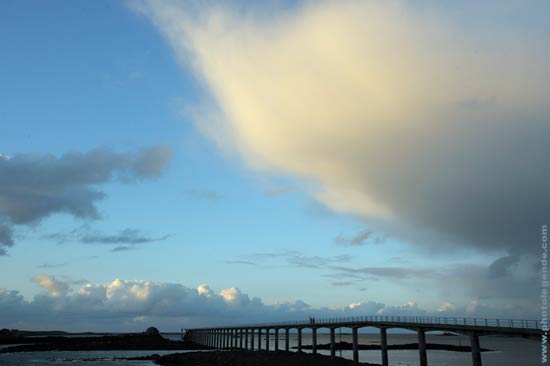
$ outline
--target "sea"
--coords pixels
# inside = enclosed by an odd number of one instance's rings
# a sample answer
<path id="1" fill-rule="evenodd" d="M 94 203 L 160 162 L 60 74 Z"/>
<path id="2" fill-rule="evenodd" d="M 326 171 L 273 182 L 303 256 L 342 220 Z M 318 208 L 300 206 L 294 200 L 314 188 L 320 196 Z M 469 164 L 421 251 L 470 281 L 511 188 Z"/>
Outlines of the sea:
<path id="1" fill-rule="evenodd" d="M 144 356 L 156 353 L 162 355 L 177 352 L 187 352 L 169 350 L 165 351 L 134 350 L 130 351 L 61 351 L 10 353 L 0 355 L 0 366 L 73 366 L 78 365 L 101 366 L 154 366 L 152 361 L 130 361 L 117 359 L 128 357 Z M 484 336 L 480 338 L 481 347 L 492 350 L 488 352 L 482 352 L 482 361 L 484 366 L 528 366 L 541 365 L 541 341 L 510 337 Z M 472 364 L 470 353 L 438 350 L 427 350 L 428 366 L 463 366 Z M 419 365 L 418 350 L 389 350 L 389 363 L 393 366 L 408 366 Z M 469 338 L 465 336 L 445 336 L 426 333 L 426 342 L 433 343 L 460 345 L 469 345 Z M 394 334 L 388 333 L 388 344 L 396 344 L 417 343 L 417 334 Z M 381 355 L 379 350 L 360 350 L 359 355 L 360 362 L 381 363 Z M 379 334 L 364 333 L 359 335 L 359 344 L 379 344 Z M 336 333 L 336 342 L 351 342 L 351 334 Z M 329 334 L 317 334 L 318 344 L 329 343 Z M 337 351 L 337 355 L 352 360 L 352 351 Z M 181 335 L 173 333 L 164 333 L 163 337 L 177 341 Z M 310 334 L 304 332 L 302 340 L 303 345 L 311 344 Z M 297 334 L 291 334 L 290 347 L 297 346 Z M 272 333 L 270 339 L 270 350 L 274 349 L 274 338 Z M 279 347 L 284 347 L 284 337 L 279 339 Z M 320 354 L 329 354 L 329 351 L 319 350 Z M 265 339 L 262 344 L 265 348 Z"/>

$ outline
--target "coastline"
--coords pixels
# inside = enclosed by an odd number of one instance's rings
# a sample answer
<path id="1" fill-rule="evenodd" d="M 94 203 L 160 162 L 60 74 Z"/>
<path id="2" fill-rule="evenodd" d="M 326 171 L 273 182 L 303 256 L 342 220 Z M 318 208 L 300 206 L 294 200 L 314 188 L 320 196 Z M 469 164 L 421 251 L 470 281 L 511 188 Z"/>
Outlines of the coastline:
<path id="1" fill-rule="evenodd" d="M 369 363 L 362 363 L 354 364 L 352 360 L 337 357 L 333 359 L 329 356 L 299 352 L 273 351 L 209 351 L 205 352 L 199 352 L 177 353 L 163 356 L 155 355 L 144 357 L 127 358 L 130 360 L 147 360 L 152 361 L 161 366 L 254 366 L 258 365 L 267 366 L 347 366 L 357 365 L 362 366 L 380 366 L 379 364 Z"/>

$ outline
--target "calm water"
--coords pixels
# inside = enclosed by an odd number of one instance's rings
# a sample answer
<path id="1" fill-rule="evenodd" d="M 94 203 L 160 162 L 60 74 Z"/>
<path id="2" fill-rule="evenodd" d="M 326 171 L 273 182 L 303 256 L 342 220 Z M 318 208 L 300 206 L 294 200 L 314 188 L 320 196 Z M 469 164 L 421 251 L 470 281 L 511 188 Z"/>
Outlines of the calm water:
<path id="1" fill-rule="evenodd" d="M 148 355 L 153 353 L 164 354 L 172 353 L 175 351 L 97 351 L 81 352 L 77 351 L 65 352 L 43 352 L 0 354 L 0 366 L 19 366 L 23 365 L 48 366 L 88 365 L 93 366 L 153 366 L 153 362 L 145 361 L 132 361 L 114 360 L 118 357 L 131 357 Z M 495 351 L 482 353 L 483 366 L 495 366 L 540 365 L 540 342 L 518 338 L 480 337 L 481 346 Z M 433 366 L 458 366 L 471 365 L 471 354 L 467 353 L 433 350 L 428 350 L 428 365 Z M 418 352 L 414 350 L 389 350 L 390 364 L 396 366 L 407 366 L 418 365 Z M 468 345 L 470 340 L 466 337 L 446 337 L 427 334 L 427 341 L 431 343 L 440 343 L 460 345 Z M 388 344 L 416 343 L 417 339 L 415 334 L 388 334 Z M 380 351 L 360 351 L 360 361 L 376 363 L 381 363 Z M 359 334 L 359 343 L 370 344 L 376 344 L 380 341 L 377 334 Z M 351 342 L 351 334 L 336 334 L 336 341 L 342 341 Z M 318 344 L 329 343 L 328 334 L 318 334 Z M 303 333 L 303 344 L 310 344 L 310 334 Z M 352 359 L 352 351 L 342 351 L 342 357 Z M 297 339 L 295 334 L 291 334 L 291 347 L 297 345 Z M 166 333 L 165 338 L 178 339 L 178 335 Z M 272 334 L 269 347 L 274 350 L 274 340 Z M 280 339 L 279 346 L 284 348 L 284 338 Z M 328 354 L 327 350 L 319 353 Z"/>

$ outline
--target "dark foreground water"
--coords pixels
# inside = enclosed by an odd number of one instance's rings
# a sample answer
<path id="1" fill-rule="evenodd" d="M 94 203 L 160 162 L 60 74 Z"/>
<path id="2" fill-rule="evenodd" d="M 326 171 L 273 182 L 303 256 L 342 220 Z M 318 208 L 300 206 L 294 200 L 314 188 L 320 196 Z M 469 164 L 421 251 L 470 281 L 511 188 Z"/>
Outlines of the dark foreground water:
<path id="1" fill-rule="evenodd" d="M 72 366 L 79 365 L 102 366 L 151 366 L 155 364 L 149 361 L 135 361 L 115 360 L 119 357 L 132 357 L 149 355 L 155 353 L 163 355 L 176 352 L 172 350 L 168 351 L 63 351 L 39 352 L 0 354 L 0 366 L 19 366 L 23 365 L 36 366 Z M 481 346 L 495 351 L 482 353 L 483 366 L 495 366 L 540 365 L 540 342 L 520 338 L 480 337 Z M 458 366 L 471 365 L 471 353 L 467 353 L 433 350 L 428 350 L 428 365 L 433 366 Z M 418 365 L 418 352 L 414 350 L 389 350 L 390 365 L 399 366 L 407 366 Z M 466 337 L 448 337 L 427 334 L 427 342 L 432 343 L 437 343 L 461 345 L 468 345 L 470 340 Z M 388 344 L 416 343 L 417 339 L 415 334 L 388 334 Z M 360 361 L 376 363 L 381 363 L 380 351 L 375 350 L 371 351 L 360 351 Z M 359 341 L 363 344 L 379 344 L 378 334 L 359 334 Z M 336 340 L 351 342 L 351 335 L 343 334 L 336 334 Z M 328 334 L 318 334 L 318 344 L 329 343 Z M 342 357 L 352 359 L 351 351 L 341 351 Z M 303 334 L 303 344 L 310 344 L 309 334 Z M 297 340 L 295 335 L 291 334 L 291 346 L 297 345 Z M 167 338 L 177 339 L 178 335 L 166 335 Z M 272 335 L 270 348 L 274 350 L 274 340 Z M 282 338 L 278 345 L 285 346 Z M 330 354 L 327 350 L 319 353 Z"/>

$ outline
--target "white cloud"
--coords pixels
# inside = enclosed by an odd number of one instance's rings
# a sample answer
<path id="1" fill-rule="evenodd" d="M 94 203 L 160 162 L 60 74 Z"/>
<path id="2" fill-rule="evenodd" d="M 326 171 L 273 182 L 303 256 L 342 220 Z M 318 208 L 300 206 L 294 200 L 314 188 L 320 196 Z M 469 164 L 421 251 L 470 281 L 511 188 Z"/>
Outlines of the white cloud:
<path id="1" fill-rule="evenodd" d="M 435 310 L 439 313 L 442 313 L 450 311 L 453 311 L 457 309 L 457 307 L 455 304 L 448 302 L 446 302 L 443 304 Z"/>
<path id="2" fill-rule="evenodd" d="M 546 187 L 550 172 L 539 168 L 548 165 L 548 154 L 541 153 L 550 141 L 549 111 L 546 96 L 550 93 L 549 54 L 544 39 L 516 28 L 512 31 L 495 22 L 492 35 L 473 32 L 453 24 L 451 14 L 410 10 L 406 2 L 360 1 L 322 1 L 271 14 L 213 6 L 200 7 L 193 3 L 143 1 L 139 5 L 170 42 L 183 65 L 195 71 L 213 100 L 204 102 L 209 108 L 197 122 L 197 126 L 225 149 L 236 151 L 256 170 L 294 175 L 311 183 L 303 186 L 310 194 L 336 211 L 357 214 L 389 233 L 414 242 L 431 244 L 462 243 L 493 250 L 516 248 L 529 251 L 525 244 L 536 233 L 538 222 L 549 214 L 550 200 Z"/>
<path id="3" fill-rule="evenodd" d="M 318 319 L 351 316 L 378 315 L 424 315 L 514 317 L 521 318 L 531 314 L 517 306 L 495 306 L 475 299 L 460 306 L 444 305 L 436 310 L 422 309 L 414 300 L 402 305 L 390 305 L 370 300 L 358 301 L 348 305 L 332 308 L 311 306 L 302 300 L 282 301 L 275 304 L 264 304 L 261 299 L 249 296 L 236 287 L 221 290 L 217 293 L 204 284 L 195 289 L 174 283 L 116 279 L 106 284 L 86 284 L 71 290 L 71 284 L 47 275 L 39 275 L 34 280 L 47 291 L 39 294 L 29 301 L 15 291 L 0 289 L 0 323 L 7 327 L 25 329 L 49 329 L 60 328 L 75 331 L 93 330 L 98 331 L 140 331 L 146 326 L 154 325 L 166 331 L 173 331 L 180 328 L 210 325 L 237 324 L 292 320 L 307 320 L 311 315 Z"/>
<path id="4" fill-rule="evenodd" d="M 69 285 L 67 283 L 57 280 L 55 277 L 41 274 L 34 277 L 33 280 L 37 284 L 47 290 L 50 295 L 54 297 L 58 297 L 66 295 L 69 289 Z"/>

